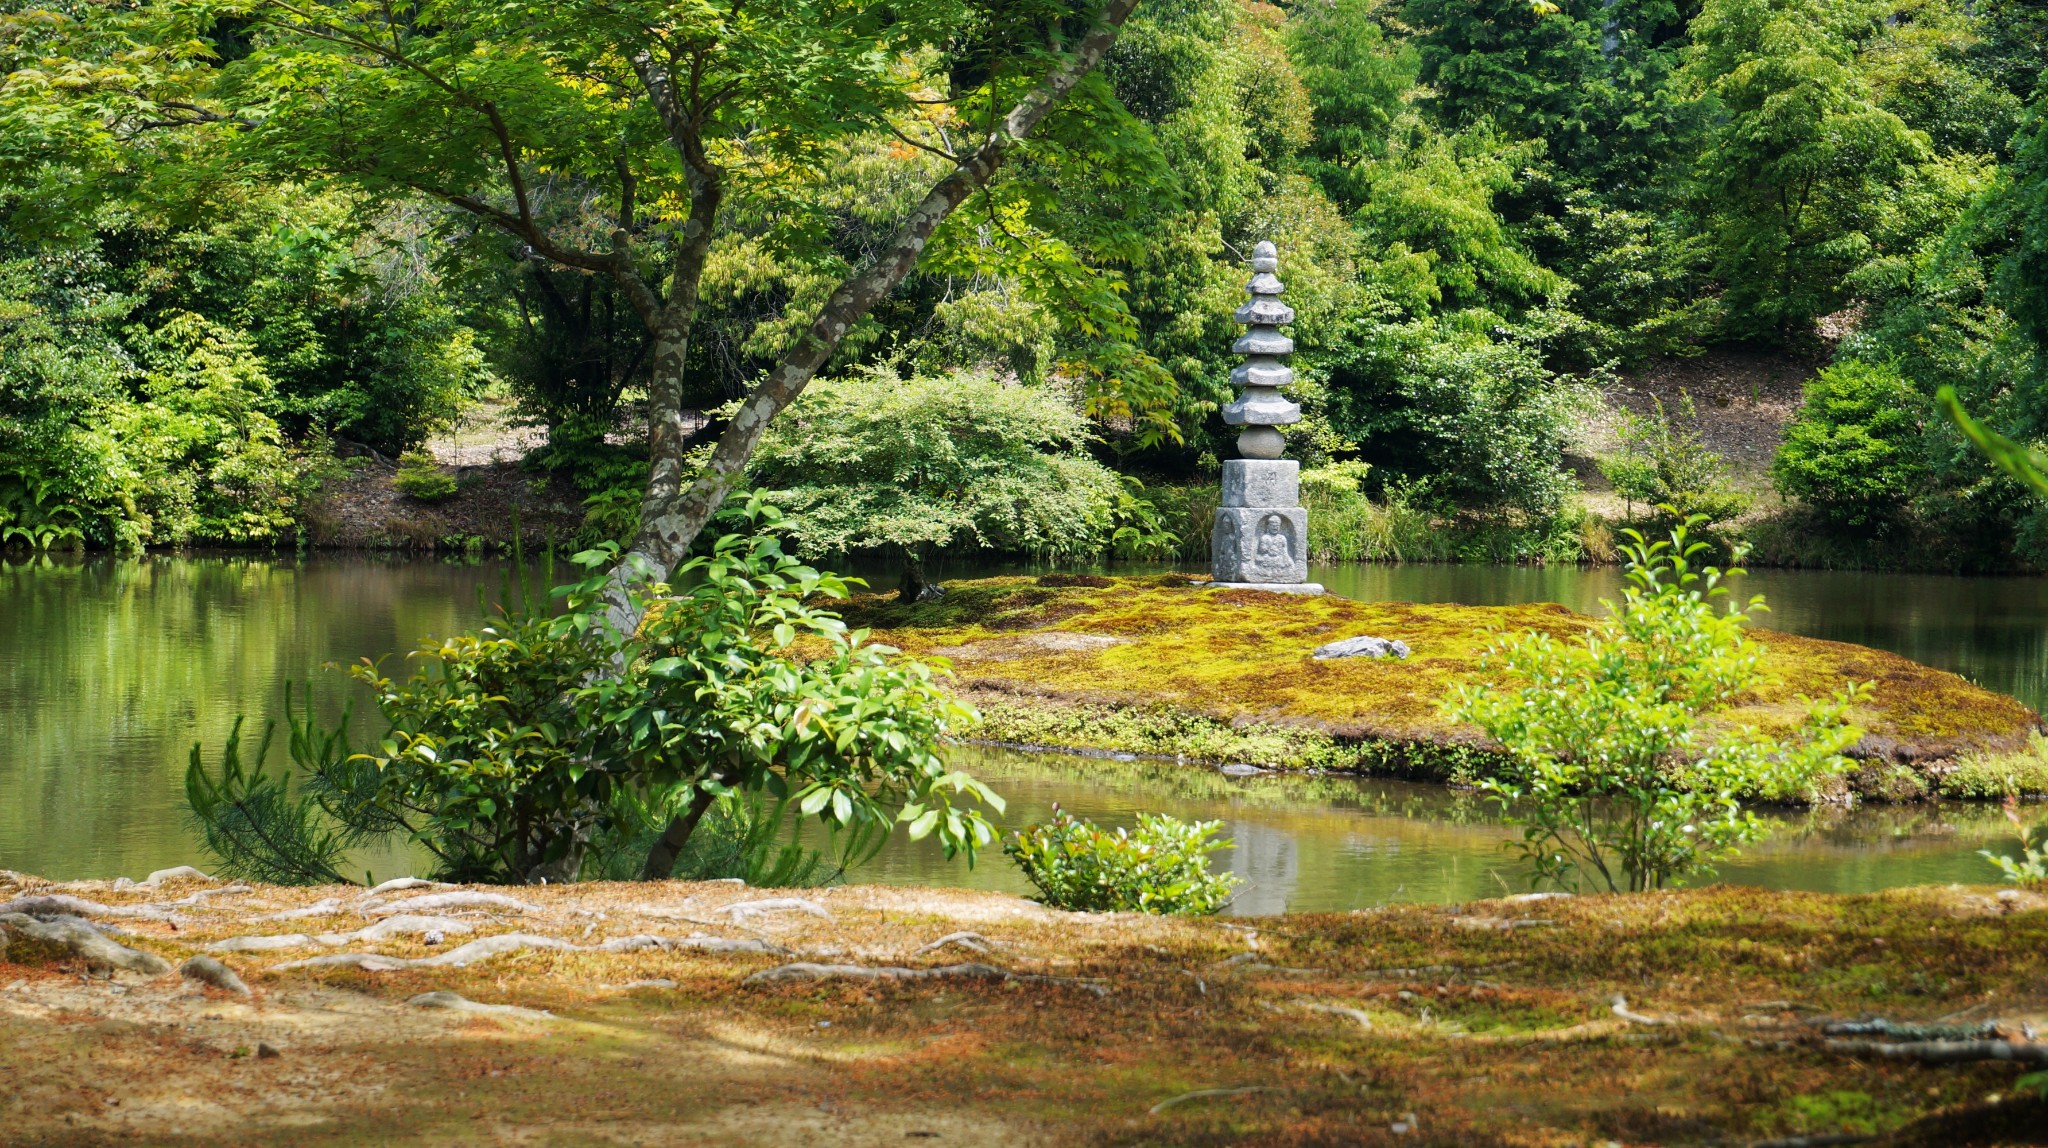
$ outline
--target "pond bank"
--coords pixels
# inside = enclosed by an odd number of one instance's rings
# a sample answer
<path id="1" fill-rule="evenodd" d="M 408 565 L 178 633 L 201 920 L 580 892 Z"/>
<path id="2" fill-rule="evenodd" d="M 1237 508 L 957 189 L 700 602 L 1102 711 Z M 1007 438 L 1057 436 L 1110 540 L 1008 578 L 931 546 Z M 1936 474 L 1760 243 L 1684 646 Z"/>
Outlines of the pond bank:
<path id="1" fill-rule="evenodd" d="M 971 737 L 1065 749 L 1104 750 L 1275 767 L 1347 770 L 1447 781 L 1470 780 L 1491 752 L 1475 730 L 1453 726 L 1440 715 L 1439 703 L 1453 684 L 1473 672 L 1497 632 L 1531 630 L 1569 639 L 1592 620 L 1553 603 L 1492 607 L 1308 598 L 1251 591 L 1213 591 L 1182 574 L 1123 578 L 1059 574 L 950 583 L 944 599 L 906 606 L 889 595 L 860 596 L 845 611 L 849 622 L 910 653 L 951 659 L 961 688 L 985 715 Z M 1847 680 L 1875 682 L 1875 692 L 1850 715 L 1865 734 L 1851 753 L 1864 764 L 1847 782 L 1859 794 L 1886 799 L 2048 792 L 2048 762 L 2036 748 L 2041 718 L 2016 700 L 1882 650 L 1756 629 L 1773 680 L 1724 717 L 1768 729 L 1787 726 L 1801 715 L 1798 696 L 1826 697 Z M 1313 659 L 1316 646 L 1361 634 L 1401 640 L 1413 651 L 1407 659 Z"/>
<path id="2" fill-rule="evenodd" d="M 2028 893 L 1951 886 L 1848 897 L 1724 888 L 1644 895 L 1502 900 L 1272 919 L 1254 928 L 1220 921 L 1060 913 L 1002 894 L 858 887 L 785 893 L 718 884 L 608 884 L 506 889 L 285 889 L 170 876 L 153 886 L 50 882 L 0 872 L 0 911 L 80 911 L 169 967 L 210 954 L 249 988 L 246 994 L 163 973 L 83 977 L 80 960 L 41 942 L 14 942 L 0 958 L 0 1070 L 11 1086 L 4 1140 L 15 1143 L 330 1145 L 499 1141 L 881 1145 L 926 1138 L 980 1144 L 1404 1144 L 1743 1143 L 1781 1137 L 1856 1134 L 1890 1145 L 2028 1144 L 2048 1109 L 2012 1089 L 2025 1064 L 1975 1062 L 1935 1067 L 1828 1032 L 1835 1017 L 1963 1024 L 2031 1058 L 2020 1026 L 2048 1024 L 2048 900 Z"/>

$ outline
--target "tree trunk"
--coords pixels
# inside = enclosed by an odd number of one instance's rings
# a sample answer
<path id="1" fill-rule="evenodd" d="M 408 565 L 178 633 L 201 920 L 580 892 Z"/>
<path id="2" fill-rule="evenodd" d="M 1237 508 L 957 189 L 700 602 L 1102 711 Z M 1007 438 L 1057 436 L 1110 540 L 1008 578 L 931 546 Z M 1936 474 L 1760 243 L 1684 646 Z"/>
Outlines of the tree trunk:
<path id="1" fill-rule="evenodd" d="M 1140 0 L 1108 0 L 1097 25 L 1019 101 L 973 152 L 961 157 L 904 221 L 890 241 L 861 271 L 840 283 L 804 332 L 744 401 L 718 441 L 705 468 L 682 490 L 681 434 L 658 445 L 650 435 L 652 469 L 638 540 L 614 575 L 610 617 L 623 633 L 637 628 L 639 617 L 628 594 L 636 565 L 644 564 L 661 579 L 680 561 L 741 476 L 769 423 L 793 402 L 836 351 L 847 330 L 911 272 L 937 227 L 970 195 L 993 177 L 1011 148 L 1031 133 L 1054 107 L 1097 67 Z M 706 806 L 694 805 L 689 813 L 671 823 L 651 853 L 642 877 L 664 879 Z M 671 90 L 667 78 L 646 65 L 641 72 L 687 158 L 693 158 L 678 124 L 670 116 Z M 696 281 L 692 277 L 674 367 L 676 419 L 680 426 L 681 355 L 696 302 Z M 693 209 L 685 238 L 699 238 L 692 229 L 711 226 L 715 216 Z M 650 407 L 669 399 L 657 384 L 650 384 Z M 685 292 L 672 290 L 669 308 L 675 310 Z M 663 376 L 658 350 L 655 376 Z M 674 451 L 667 457 L 654 453 L 660 448 Z M 683 266 L 679 259 L 677 281 L 681 286 Z"/>
<path id="2" fill-rule="evenodd" d="M 1099 23 L 1082 38 L 1078 46 L 1017 103 L 974 151 L 958 158 L 955 168 L 936 184 L 902 224 L 888 245 L 861 271 L 839 284 L 805 331 L 760 384 L 749 394 L 716 445 L 709 461 L 687 490 L 650 489 L 635 550 L 663 574 L 683 558 L 693 541 L 739 479 L 769 423 L 793 402 L 837 349 L 845 333 L 910 272 L 936 229 L 966 198 L 992 178 L 1013 146 L 1032 132 L 1056 104 L 1096 68 L 1139 0 L 1108 0 Z M 672 471 L 680 475 L 681 458 L 675 458 Z M 669 459 L 655 462 L 658 472 Z"/>
<path id="3" fill-rule="evenodd" d="M 665 880 L 670 878 L 677 859 L 702 818 L 716 799 L 715 794 L 700 790 L 693 799 L 691 806 L 682 816 L 672 819 L 652 848 L 641 873 L 641 880 Z"/>
<path id="4" fill-rule="evenodd" d="M 907 604 L 938 600 L 943 597 L 945 592 L 943 586 L 927 577 L 922 556 L 912 549 L 906 555 L 898 601 Z"/>

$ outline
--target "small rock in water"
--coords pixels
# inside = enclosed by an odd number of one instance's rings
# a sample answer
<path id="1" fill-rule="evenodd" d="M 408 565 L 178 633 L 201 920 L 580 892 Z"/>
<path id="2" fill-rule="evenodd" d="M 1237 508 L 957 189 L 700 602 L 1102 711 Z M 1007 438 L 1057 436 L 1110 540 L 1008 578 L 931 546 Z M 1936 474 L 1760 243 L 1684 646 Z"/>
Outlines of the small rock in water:
<path id="1" fill-rule="evenodd" d="M 1255 765 L 1244 763 L 1231 763 L 1219 767 L 1219 771 L 1225 775 L 1236 777 L 1257 775 L 1267 771 Z"/>
<path id="2" fill-rule="evenodd" d="M 1367 636 L 1359 636 L 1325 644 L 1315 649 L 1313 656 L 1316 660 L 1328 660 L 1348 657 L 1393 658 L 1404 659 L 1409 656 L 1410 649 L 1403 641 Z"/>

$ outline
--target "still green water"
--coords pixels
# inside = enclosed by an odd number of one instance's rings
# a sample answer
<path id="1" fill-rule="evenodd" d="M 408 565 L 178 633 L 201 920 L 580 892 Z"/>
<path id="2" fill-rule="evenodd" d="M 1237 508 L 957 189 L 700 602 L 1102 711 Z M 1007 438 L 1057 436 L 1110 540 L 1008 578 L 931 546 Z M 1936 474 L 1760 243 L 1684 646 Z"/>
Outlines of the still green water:
<path id="1" fill-rule="evenodd" d="M 0 564 L 0 867 L 64 878 L 134 876 L 177 863 L 206 863 L 183 817 L 182 775 L 195 738 L 215 752 L 240 713 L 254 726 L 279 713 L 284 683 L 310 680 L 330 721 L 353 688 L 331 664 L 408 648 L 423 634 L 444 635 L 479 620 L 478 589 L 499 586 L 504 566 L 365 558 L 156 557 Z M 1140 809 L 1223 821 L 1233 848 L 1217 860 L 1248 879 L 1237 912 L 1352 908 L 1397 900 L 1462 899 L 1524 887 L 1485 804 L 1432 787 L 1332 778 L 1263 777 L 1237 781 L 1197 767 L 962 749 L 963 763 L 986 775 L 1010 801 L 1006 824 L 1041 820 L 1053 804 L 1112 823 L 1128 823 Z M 2039 706 L 2048 695 L 2048 581 L 1766 571 L 1749 577 L 1741 592 L 1768 594 L 1775 628 L 1879 646 L 1964 674 Z M 1943 806 L 1786 816 L 1771 840 L 1723 870 L 1724 879 L 1781 887 L 1854 891 L 1911 883 L 1988 880 L 1993 871 L 1974 851 L 2010 837 L 2005 821 L 1990 807 Z M 1616 572 L 1514 568 L 1351 566 L 1314 571 L 1333 591 L 1361 597 L 1492 603 L 1551 600 L 1589 611 L 1619 588 Z M 1020 878 L 998 854 L 972 869 L 898 840 L 854 876 L 856 880 L 1025 890 Z M 406 857 L 364 858 L 380 879 L 409 867 Z"/>

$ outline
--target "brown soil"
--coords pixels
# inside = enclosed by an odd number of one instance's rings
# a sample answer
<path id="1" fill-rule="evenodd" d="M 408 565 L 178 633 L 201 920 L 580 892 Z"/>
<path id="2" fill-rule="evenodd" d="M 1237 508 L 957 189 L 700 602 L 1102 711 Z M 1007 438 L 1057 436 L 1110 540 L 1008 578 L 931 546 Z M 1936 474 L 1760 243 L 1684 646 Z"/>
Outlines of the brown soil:
<path id="1" fill-rule="evenodd" d="M 516 530 L 529 540 L 571 535 L 583 520 L 577 492 L 566 483 L 523 470 L 516 462 L 490 462 L 474 466 L 444 468 L 462 482 L 457 494 L 443 502 L 427 504 L 400 493 L 392 483 L 398 467 L 383 459 L 364 457 L 343 461 L 347 471 L 326 483 L 307 514 L 309 538 L 314 546 L 349 549 L 458 549 L 480 544 L 498 547 L 511 544 Z"/>
<path id="2" fill-rule="evenodd" d="M 222 956 L 255 990 L 247 999 L 169 977 L 104 980 L 19 943 L 0 960 L 0 1143 L 12 1145 L 838 1144 L 1514 1145 L 1747 1143 L 1776 1137 L 1866 1134 L 1879 1144 L 2036 1144 L 2048 1107 L 2016 1096 L 2011 1063 L 1934 1067 L 1829 1048 L 1821 1018 L 1879 1015 L 1898 1021 L 1997 1022 L 2001 1040 L 2048 1021 L 2048 898 L 1952 887 L 1850 897 L 1737 889 L 1430 906 L 1234 921 L 1059 913 L 1001 894 L 866 887 L 797 891 L 820 911 L 727 912 L 736 903 L 791 895 L 724 884 L 660 883 L 504 889 L 531 909 L 451 910 L 474 931 L 431 950 L 413 939 Z M 58 892 L 118 906 L 154 899 L 177 921 L 122 920 L 128 942 L 177 962 L 222 937 L 354 930 L 421 889 L 366 903 L 362 890 L 259 887 L 186 903 L 215 884 L 117 890 L 100 881 L 59 886 L 0 871 L 0 899 Z M 457 966 L 390 971 L 278 966 L 336 950 L 421 958 L 468 938 L 515 931 L 584 947 L 511 953 Z M 994 975 L 910 981 L 748 981 L 788 961 L 922 968 L 982 962 Z M 589 947 L 636 934 L 767 939 L 786 953 L 598 952 Z M 443 990 L 548 1016 L 480 1016 L 408 1005 L 413 996 Z M 284 922 L 256 918 L 326 898 L 334 911 Z M 961 930 L 986 951 L 925 946 Z"/>
<path id="3" fill-rule="evenodd" d="M 1773 491 L 1768 471 L 1787 426 L 1801 406 L 1803 386 L 1825 360 L 1779 352 L 1715 349 L 1692 358 L 1661 360 L 1629 374 L 1602 390 L 1602 408 L 1581 422 L 1578 438 L 1581 451 L 1567 460 L 1589 493 L 1589 506 L 1601 513 L 1616 517 L 1623 508 L 1593 460 L 1617 449 L 1618 410 L 1648 416 L 1660 399 L 1668 415 L 1677 416 L 1684 396 L 1692 397 L 1704 443 L 1726 461 L 1734 487 L 1764 497 Z"/>

